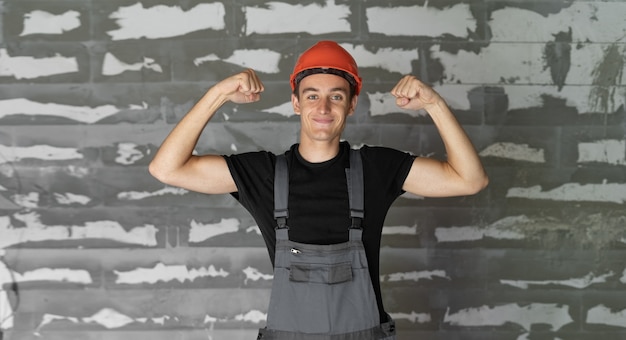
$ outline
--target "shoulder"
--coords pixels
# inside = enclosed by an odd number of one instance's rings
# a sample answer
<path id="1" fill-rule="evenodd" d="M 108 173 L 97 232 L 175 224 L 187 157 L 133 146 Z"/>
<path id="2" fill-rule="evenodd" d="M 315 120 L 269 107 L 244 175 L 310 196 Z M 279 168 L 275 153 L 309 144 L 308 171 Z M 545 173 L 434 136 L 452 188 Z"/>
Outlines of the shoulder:
<path id="1" fill-rule="evenodd" d="M 269 173 L 273 172 L 276 156 L 274 153 L 267 151 L 257 151 L 253 152 L 250 152 L 228 155 L 223 156 L 226 161 L 231 172 L 237 172 L 241 173 L 246 172 Z"/>
<path id="2" fill-rule="evenodd" d="M 362 157 L 366 160 L 378 162 L 395 160 L 406 159 L 414 159 L 415 157 L 410 153 L 405 151 L 401 151 L 396 149 L 382 146 L 372 146 L 364 145 L 359 149 Z"/>

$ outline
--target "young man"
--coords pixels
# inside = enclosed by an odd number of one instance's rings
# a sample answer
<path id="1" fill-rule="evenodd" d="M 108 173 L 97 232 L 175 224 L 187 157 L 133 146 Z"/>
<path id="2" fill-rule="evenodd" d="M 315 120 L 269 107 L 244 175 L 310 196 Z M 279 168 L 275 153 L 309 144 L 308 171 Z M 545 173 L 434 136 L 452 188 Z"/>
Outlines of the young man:
<path id="1" fill-rule="evenodd" d="M 264 88 L 256 73 L 250 69 L 225 79 L 210 88 L 166 138 L 150 165 L 150 173 L 164 183 L 207 194 L 231 193 L 251 213 L 262 232 L 274 269 L 274 280 L 266 327 L 260 330 L 258 339 L 386 339 L 396 339 L 393 322 L 383 308 L 378 267 L 382 228 L 388 209 L 396 198 L 406 191 L 426 198 L 475 194 L 487 186 L 488 180 L 474 147 L 442 98 L 436 92 L 413 76 L 404 76 L 391 91 L 399 108 L 415 110 L 425 109 L 433 119 L 446 148 L 447 160 L 441 161 L 412 155 L 389 148 L 365 146 L 354 152 L 348 143 L 339 141 L 348 117 L 354 113 L 362 83 L 355 61 L 349 53 L 333 41 L 320 41 L 301 55 L 290 78 L 293 93 L 291 97 L 294 111 L 301 119 L 300 141 L 281 156 L 262 151 L 227 156 L 217 155 L 191 155 L 204 127 L 219 108 L 228 101 L 241 104 L 259 101 Z"/>

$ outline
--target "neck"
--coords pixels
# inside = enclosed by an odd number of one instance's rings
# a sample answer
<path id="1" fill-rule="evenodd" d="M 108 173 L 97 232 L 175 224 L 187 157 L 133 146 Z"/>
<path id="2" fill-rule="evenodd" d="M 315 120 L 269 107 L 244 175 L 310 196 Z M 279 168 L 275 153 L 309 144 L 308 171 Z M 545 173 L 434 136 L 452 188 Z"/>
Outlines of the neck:
<path id="1" fill-rule="evenodd" d="M 303 158 L 307 161 L 311 163 L 319 163 L 327 161 L 335 157 L 339 152 L 340 145 L 339 144 L 339 140 L 330 142 L 327 141 L 323 142 L 311 141 L 305 142 L 301 141 L 298 148 L 298 151 Z"/>

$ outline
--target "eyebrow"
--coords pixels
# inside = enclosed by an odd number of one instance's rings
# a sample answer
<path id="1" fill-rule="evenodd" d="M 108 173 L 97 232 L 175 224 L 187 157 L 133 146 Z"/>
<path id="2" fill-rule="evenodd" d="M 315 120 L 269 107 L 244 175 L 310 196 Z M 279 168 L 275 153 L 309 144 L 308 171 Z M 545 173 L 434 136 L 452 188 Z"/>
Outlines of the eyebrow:
<path id="1" fill-rule="evenodd" d="M 348 93 L 348 90 L 346 88 L 342 87 L 337 87 L 330 89 L 329 93 L 330 92 L 342 92 L 346 94 Z M 302 93 L 311 92 L 320 92 L 320 90 L 316 88 L 312 87 L 309 87 L 302 89 Z"/>

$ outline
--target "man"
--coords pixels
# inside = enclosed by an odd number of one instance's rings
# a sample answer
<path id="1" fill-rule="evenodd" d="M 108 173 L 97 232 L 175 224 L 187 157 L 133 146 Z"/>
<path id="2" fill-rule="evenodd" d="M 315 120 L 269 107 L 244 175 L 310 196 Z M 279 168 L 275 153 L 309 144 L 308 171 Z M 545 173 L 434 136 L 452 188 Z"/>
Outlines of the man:
<path id="1" fill-rule="evenodd" d="M 459 196 L 477 193 L 487 185 L 488 179 L 471 142 L 439 94 L 413 76 L 404 76 L 391 91 L 399 108 L 414 110 L 425 109 L 431 116 L 443 140 L 447 154 L 446 162 L 413 155 L 388 148 L 365 146 L 356 151 L 340 139 L 348 117 L 354 113 L 362 83 L 356 63 L 349 53 L 333 41 L 320 41 L 301 55 L 290 78 L 294 113 L 300 116 L 300 141 L 282 156 L 262 151 L 228 156 L 191 154 L 204 127 L 219 108 L 228 101 L 241 104 L 259 101 L 264 88 L 256 73 L 250 69 L 225 79 L 210 88 L 166 138 L 150 165 L 150 173 L 164 183 L 208 194 L 231 193 L 253 216 L 262 232 L 274 269 L 274 279 L 266 327 L 260 330 L 258 339 L 386 339 L 395 339 L 393 322 L 383 308 L 378 269 L 381 233 L 387 211 L 395 199 L 405 192 L 427 197 Z"/>

